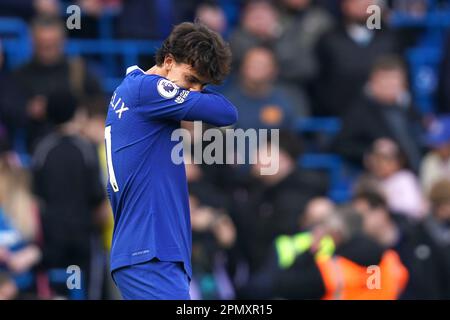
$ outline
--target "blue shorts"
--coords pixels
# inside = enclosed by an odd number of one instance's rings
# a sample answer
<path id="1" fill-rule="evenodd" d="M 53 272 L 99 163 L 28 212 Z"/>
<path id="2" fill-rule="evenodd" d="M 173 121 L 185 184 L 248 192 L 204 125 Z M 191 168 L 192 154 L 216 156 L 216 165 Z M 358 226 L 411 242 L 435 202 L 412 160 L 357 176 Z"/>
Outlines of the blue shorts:
<path id="1" fill-rule="evenodd" d="M 189 278 L 185 271 L 182 263 L 178 262 L 167 262 L 154 259 L 148 262 L 127 266 L 113 271 L 112 275 L 113 279 L 122 295 L 123 299 L 128 300 L 190 300 L 189 287 Z"/>

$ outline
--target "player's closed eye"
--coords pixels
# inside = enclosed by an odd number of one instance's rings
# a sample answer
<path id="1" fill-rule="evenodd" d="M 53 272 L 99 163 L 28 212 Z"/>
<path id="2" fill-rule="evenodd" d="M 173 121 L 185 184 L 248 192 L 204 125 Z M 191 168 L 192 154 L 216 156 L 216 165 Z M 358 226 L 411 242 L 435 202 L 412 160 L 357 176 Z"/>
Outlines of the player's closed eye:
<path id="1" fill-rule="evenodd" d="M 188 83 L 194 85 L 201 84 L 201 83 L 196 77 L 188 76 L 186 80 Z"/>

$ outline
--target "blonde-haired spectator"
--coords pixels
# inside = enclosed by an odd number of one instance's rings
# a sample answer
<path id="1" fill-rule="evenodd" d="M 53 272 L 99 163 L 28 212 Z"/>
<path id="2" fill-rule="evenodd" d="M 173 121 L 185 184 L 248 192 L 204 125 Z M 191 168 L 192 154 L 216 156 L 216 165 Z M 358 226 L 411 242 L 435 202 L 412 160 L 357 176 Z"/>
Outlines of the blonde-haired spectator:
<path id="1" fill-rule="evenodd" d="M 41 252 L 39 248 L 36 244 L 39 232 L 39 223 L 37 207 L 30 191 L 29 177 L 26 171 L 16 165 L 13 158 L 7 154 L 0 155 L 0 299 L 14 299 L 19 292 L 15 280 L 17 276 L 28 272 L 41 260 Z"/>

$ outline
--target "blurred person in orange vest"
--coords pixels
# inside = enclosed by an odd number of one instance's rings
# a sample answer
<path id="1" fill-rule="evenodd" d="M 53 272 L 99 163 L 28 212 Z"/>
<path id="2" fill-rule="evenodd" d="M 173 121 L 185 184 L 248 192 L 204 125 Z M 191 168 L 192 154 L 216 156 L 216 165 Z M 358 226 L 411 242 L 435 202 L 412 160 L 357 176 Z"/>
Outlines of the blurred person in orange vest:
<path id="1" fill-rule="evenodd" d="M 319 257 L 317 262 L 326 288 L 326 292 L 322 299 L 329 300 L 394 300 L 398 298 L 405 287 L 408 277 L 408 272 L 395 251 L 385 249 L 371 241 L 366 235 L 362 234 L 362 221 L 353 210 L 335 213 L 325 224 L 325 229 L 332 237 L 336 245 L 336 253 L 331 257 Z"/>
<path id="2" fill-rule="evenodd" d="M 248 285 L 239 292 L 243 298 L 272 298 L 277 297 L 289 299 L 389 300 L 397 299 L 404 288 L 408 278 L 408 273 L 395 252 L 391 250 L 386 250 L 365 235 L 362 231 L 362 218 L 349 208 L 328 213 L 327 218 L 316 224 L 310 232 L 302 232 L 292 236 L 284 235 L 279 237 L 275 240 L 274 253 L 262 270 L 251 278 Z"/>

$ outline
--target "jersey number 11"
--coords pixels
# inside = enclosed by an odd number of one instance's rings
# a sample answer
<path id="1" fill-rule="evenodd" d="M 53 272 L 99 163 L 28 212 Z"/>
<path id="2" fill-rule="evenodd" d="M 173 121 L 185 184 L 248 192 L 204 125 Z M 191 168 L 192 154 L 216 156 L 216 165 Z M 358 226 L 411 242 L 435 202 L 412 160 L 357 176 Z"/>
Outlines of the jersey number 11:
<path id="1" fill-rule="evenodd" d="M 106 128 L 105 126 L 105 135 L 106 151 L 107 163 L 109 179 L 109 182 L 114 192 L 118 192 L 119 188 L 116 179 L 112 161 L 111 140 L 111 126 L 107 126 Z"/>

